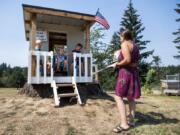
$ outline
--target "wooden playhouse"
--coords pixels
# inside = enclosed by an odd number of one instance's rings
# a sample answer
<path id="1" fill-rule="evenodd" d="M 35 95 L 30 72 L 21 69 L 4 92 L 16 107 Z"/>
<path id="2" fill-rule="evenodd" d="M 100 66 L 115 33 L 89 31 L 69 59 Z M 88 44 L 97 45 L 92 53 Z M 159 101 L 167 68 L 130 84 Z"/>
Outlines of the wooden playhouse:
<path id="1" fill-rule="evenodd" d="M 24 23 L 26 40 L 29 41 L 28 67 L 28 84 L 34 85 L 50 84 L 53 89 L 53 94 L 55 102 L 55 106 L 60 104 L 60 97 L 76 97 L 79 104 L 83 104 L 79 95 L 77 84 L 82 83 L 90 83 L 97 82 L 98 76 L 92 73 L 97 71 L 97 66 L 93 64 L 93 60 L 92 55 L 90 52 L 90 27 L 95 23 L 94 19 L 94 15 L 87 14 L 54 9 L 28 5 L 23 5 Z M 66 49 L 66 53 L 69 54 L 73 49 L 77 43 L 81 43 L 84 49 L 83 53 L 73 53 L 73 55 L 67 55 L 68 64 L 68 68 L 66 76 L 56 75 L 53 66 L 53 59 L 56 48 L 60 46 Z M 57 89 L 60 87 L 73 87 L 74 91 L 69 93 L 65 92 L 65 93 L 58 94 Z M 42 46 L 40 51 L 35 50 L 35 46 L 37 37 L 42 41 Z M 70 74 L 70 65 L 73 60 L 73 75 Z M 43 66 L 43 74 L 40 73 L 40 66 Z M 50 69 L 47 68 L 49 63 Z"/>

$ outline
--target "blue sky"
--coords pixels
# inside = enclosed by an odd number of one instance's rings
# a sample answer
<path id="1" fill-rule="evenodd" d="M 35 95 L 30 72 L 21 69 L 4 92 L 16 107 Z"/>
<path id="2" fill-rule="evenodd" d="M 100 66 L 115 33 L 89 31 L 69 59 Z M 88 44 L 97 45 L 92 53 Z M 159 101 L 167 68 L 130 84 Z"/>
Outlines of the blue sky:
<path id="1" fill-rule="evenodd" d="M 28 42 L 26 42 L 25 37 L 23 19 L 22 7 L 22 3 L 34 5 L 54 8 L 81 12 L 86 13 L 95 14 L 98 8 L 100 8 L 100 11 L 106 18 L 108 20 L 111 27 L 108 31 L 105 31 L 106 36 L 103 42 L 109 43 L 111 39 L 113 32 L 118 30 L 120 26 L 119 25 L 124 12 L 127 7 L 129 0 L 91 0 L 87 1 L 83 0 L 1 0 L 0 7 L 0 15 L 1 19 L 0 24 L 0 63 L 5 62 L 14 66 L 27 66 Z M 143 33 L 145 39 L 152 41 L 148 45 L 148 50 L 155 49 L 154 55 L 159 55 L 162 60 L 162 65 L 179 65 L 180 63 L 179 61 L 173 58 L 173 55 L 177 53 L 175 46 L 172 41 L 176 38 L 171 34 L 178 29 L 179 25 L 175 20 L 175 19 L 179 18 L 178 14 L 174 10 L 179 0 L 133 0 L 134 7 L 138 10 L 138 15 L 139 13 L 143 23 L 146 28 Z M 151 61 L 151 57 L 146 60 Z"/>

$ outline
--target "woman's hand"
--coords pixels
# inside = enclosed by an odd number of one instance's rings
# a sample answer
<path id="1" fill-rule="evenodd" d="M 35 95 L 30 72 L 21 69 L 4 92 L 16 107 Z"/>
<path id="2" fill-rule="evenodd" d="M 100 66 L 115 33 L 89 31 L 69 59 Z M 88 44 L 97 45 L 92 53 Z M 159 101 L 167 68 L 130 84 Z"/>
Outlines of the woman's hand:
<path id="1" fill-rule="evenodd" d="M 119 62 L 116 62 L 112 64 L 108 67 L 111 67 L 116 68 L 117 67 L 117 63 Z"/>

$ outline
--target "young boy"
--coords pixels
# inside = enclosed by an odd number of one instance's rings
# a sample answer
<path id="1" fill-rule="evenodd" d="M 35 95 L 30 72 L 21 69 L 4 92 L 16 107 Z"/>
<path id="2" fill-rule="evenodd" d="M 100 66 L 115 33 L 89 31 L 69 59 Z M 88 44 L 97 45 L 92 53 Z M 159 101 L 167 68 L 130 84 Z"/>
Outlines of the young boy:
<path id="1" fill-rule="evenodd" d="M 55 60 L 56 66 L 56 70 L 59 71 L 67 71 L 67 57 L 64 53 L 64 49 L 62 48 L 60 48 L 57 53 L 56 59 Z"/>
<path id="2" fill-rule="evenodd" d="M 82 44 L 78 43 L 78 45 L 77 43 L 75 47 L 72 51 L 72 57 L 73 59 L 73 54 L 74 52 L 77 53 L 82 53 L 82 48 L 83 48 Z M 73 75 L 73 61 L 72 59 L 72 63 L 70 69 L 71 67 L 70 72 L 71 70 L 71 75 Z M 83 69 L 84 65 L 82 63 L 84 62 L 80 61 L 82 62 L 81 65 L 82 70 L 81 68 L 83 74 Z M 76 60 L 77 64 L 77 68 L 79 64 L 79 59 Z M 77 69 L 77 74 L 79 77 L 79 73 Z"/>

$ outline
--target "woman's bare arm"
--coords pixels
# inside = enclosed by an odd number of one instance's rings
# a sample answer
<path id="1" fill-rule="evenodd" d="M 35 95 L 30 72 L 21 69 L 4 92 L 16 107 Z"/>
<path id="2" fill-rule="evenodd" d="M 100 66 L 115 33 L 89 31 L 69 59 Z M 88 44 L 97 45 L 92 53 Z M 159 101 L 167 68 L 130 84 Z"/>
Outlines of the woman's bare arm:
<path id="1" fill-rule="evenodd" d="M 127 43 L 125 41 L 121 46 L 121 50 L 124 57 L 122 61 L 116 63 L 116 67 L 126 66 L 130 64 L 131 63 L 131 59 L 130 50 Z"/>

